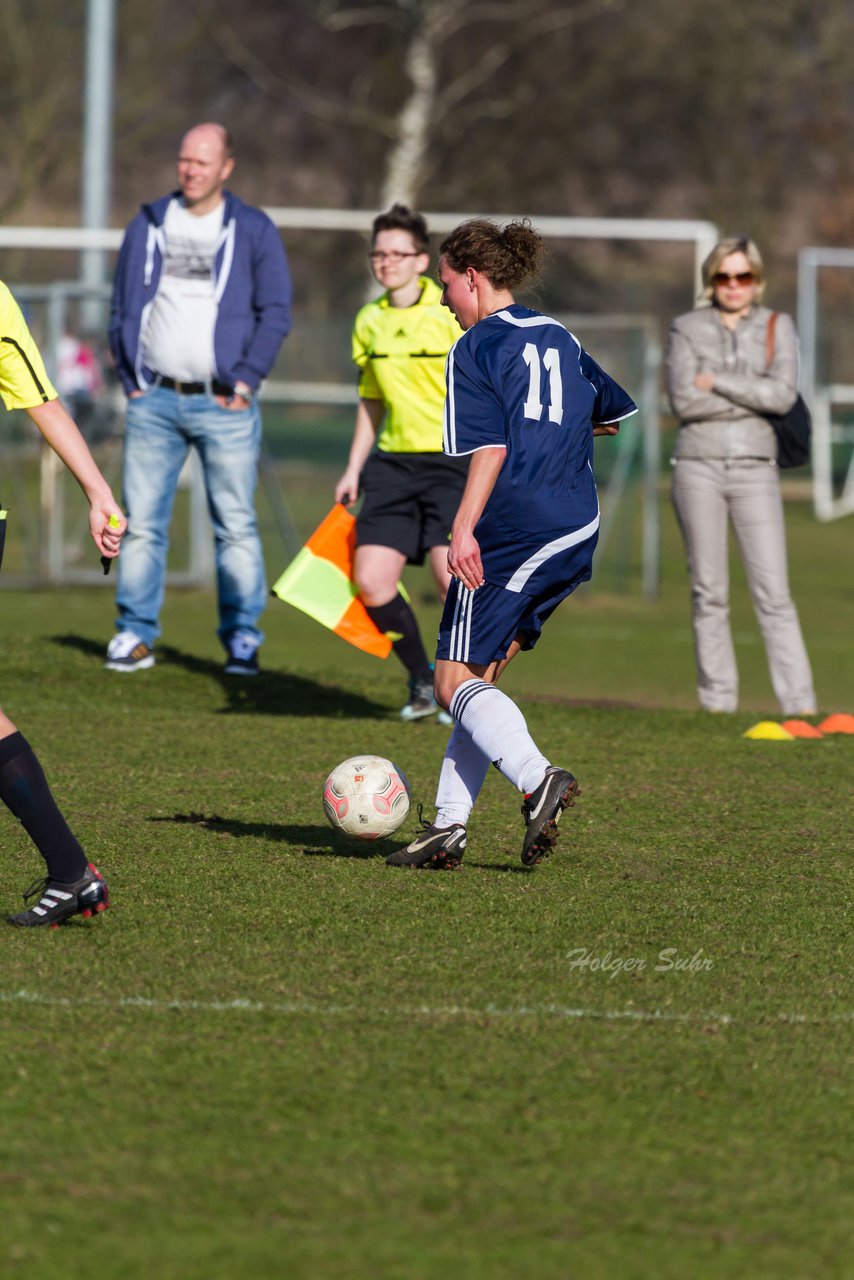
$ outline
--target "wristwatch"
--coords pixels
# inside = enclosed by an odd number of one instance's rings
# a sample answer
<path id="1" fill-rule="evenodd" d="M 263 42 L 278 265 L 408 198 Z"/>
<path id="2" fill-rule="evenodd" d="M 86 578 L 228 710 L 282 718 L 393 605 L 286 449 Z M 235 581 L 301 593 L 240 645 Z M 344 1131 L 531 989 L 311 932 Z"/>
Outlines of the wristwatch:
<path id="1" fill-rule="evenodd" d="M 243 383 L 237 383 L 233 389 L 233 395 L 244 401 L 247 405 L 252 403 L 254 396 L 253 390 Z"/>

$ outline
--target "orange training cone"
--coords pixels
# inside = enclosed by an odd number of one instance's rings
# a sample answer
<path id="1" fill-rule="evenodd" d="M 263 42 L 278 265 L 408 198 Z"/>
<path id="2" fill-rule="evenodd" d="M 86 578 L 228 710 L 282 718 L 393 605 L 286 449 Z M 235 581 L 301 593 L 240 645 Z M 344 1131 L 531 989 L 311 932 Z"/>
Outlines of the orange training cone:
<path id="1" fill-rule="evenodd" d="M 824 737 L 822 731 L 803 719 L 790 719 L 782 722 L 782 727 L 788 731 L 794 738 L 813 739 L 819 739 Z"/>
<path id="2" fill-rule="evenodd" d="M 854 716 L 846 713 L 835 713 L 830 715 L 819 725 L 819 729 L 825 734 L 854 734 Z"/>

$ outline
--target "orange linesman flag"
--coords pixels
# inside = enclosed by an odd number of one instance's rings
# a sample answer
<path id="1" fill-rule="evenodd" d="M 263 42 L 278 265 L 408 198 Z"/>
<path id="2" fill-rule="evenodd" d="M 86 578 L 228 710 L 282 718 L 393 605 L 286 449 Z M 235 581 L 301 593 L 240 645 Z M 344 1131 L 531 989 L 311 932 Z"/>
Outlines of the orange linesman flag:
<path id="1" fill-rule="evenodd" d="M 382 658 L 387 657 L 391 649 L 391 640 L 375 626 L 358 596 L 352 579 L 353 559 L 355 544 L 355 517 L 341 504 L 336 504 L 273 586 L 272 591 L 279 599 L 300 609 L 345 640 L 366 652 Z"/>

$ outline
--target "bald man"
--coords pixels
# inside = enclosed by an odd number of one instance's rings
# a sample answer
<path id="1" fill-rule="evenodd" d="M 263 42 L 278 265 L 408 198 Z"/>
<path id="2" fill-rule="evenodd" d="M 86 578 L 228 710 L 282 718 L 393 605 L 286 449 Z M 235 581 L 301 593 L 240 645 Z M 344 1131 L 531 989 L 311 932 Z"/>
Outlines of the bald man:
<path id="1" fill-rule="evenodd" d="M 117 263 L 110 321 L 110 343 L 119 377 L 128 397 L 123 482 L 129 524 L 118 577 L 116 633 L 108 646 L 105 668 L 122 673 L 152 669 L 160 626 L 170 522 L 178 477 L 191 446 L 201 461 L 214 532 L 219 634 L 226 652 L 225 674 L 248 677 L 258 674 L 259 620 L 267 601 L 268 589 L 254 505 L 261 437 L 257 392 L 290 328 L 290 279 L 286 255 L 278 232 L 267 215 L 243 202 L 225 187 L 235 166 L 231 137 L 220 123 L 201 123 L 183 136 L 177 161 L 178 190 L 142 207 L 127 229 Z"/>

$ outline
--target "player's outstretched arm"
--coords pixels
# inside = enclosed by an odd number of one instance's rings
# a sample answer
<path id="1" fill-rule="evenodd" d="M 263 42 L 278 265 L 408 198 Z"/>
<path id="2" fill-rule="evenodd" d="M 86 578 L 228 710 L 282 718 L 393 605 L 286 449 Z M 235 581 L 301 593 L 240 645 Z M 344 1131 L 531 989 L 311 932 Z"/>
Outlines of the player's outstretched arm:
<path id="1" fill-rule="evenodd" d="M 26 410 L 48 444 L 56 453 L 78 482 L 89 503 L 90 511 L 89 518 L 90 532 L 102 556 L 112 558 L 118 555 L 122 536 L 127 526 L 126 520 L 76 424 L 57 398 Z"/>
<path id="2" fill-rule="evenodd" d="M 618 434 L 620 427 L 619 421 L 610 423 L 598 423 L 593 425 L 593 435 L 596 436 L 608 435 L 612 436 Z"/>

